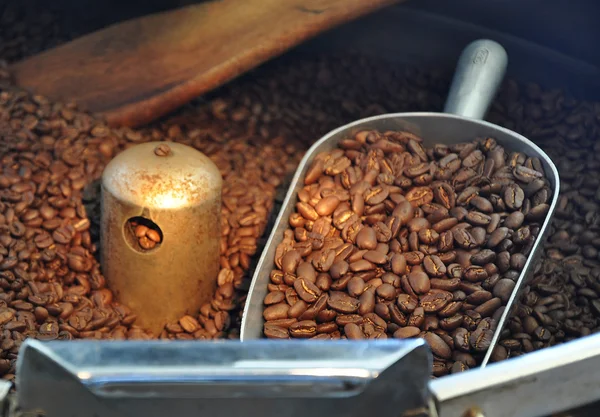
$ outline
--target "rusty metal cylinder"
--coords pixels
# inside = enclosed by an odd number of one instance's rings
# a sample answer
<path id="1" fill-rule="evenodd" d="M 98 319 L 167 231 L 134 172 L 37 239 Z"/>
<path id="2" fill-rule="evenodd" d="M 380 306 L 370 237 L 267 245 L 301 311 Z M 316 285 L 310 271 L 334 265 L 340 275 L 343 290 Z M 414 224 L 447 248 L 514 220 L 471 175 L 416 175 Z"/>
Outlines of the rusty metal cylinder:
<path id="1" fill-rule="evenodd" d="M 115 294 L 118 301 L 128 306 L 137 316 L 137 324 L 158 335 L 167 323 L 175 322 L 185 314 L 195 315 L 203 303 L 210 301 L 214 290 L 219 269 L 221 194 L 222 180 L 219 170 L 207 156 L 188 146 L 169 142 L 152 142 L 134 146 L 117 155 L 105 168 L 102 178 L 101 266 L 109 287 Z"/>

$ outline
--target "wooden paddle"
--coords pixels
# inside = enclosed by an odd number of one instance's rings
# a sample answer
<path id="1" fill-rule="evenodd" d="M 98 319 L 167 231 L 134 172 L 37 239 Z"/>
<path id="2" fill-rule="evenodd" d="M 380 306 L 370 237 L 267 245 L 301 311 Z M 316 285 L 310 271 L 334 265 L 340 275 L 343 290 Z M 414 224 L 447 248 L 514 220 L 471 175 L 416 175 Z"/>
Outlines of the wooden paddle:
<path id="1" fill-rule="evenodd" d="M 223 84 L 294 46 L 324 31 L 401 0 L 222 0 L 197 4 L 166 12 L 150 15 L 116 24 L 12 65 L 11 71 L 17 85 L 54 100 L 73 100 L 86 110 L 103 113 L 111 125 L 136 126 L 147 123 L 173 110 L 200 95 Z"/>

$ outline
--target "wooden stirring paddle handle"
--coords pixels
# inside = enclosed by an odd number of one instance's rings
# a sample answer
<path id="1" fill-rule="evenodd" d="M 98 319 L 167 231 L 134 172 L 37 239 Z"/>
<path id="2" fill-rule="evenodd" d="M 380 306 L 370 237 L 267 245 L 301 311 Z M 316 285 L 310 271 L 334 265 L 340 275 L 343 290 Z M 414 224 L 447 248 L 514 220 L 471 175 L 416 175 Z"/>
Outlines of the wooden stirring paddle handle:
<path id="1" fill-rule="evenodd" d="M 401 0 L 222 0 L 198 4 L 171 11 L 146 16 L 111 26 L 17 63 L 10 67 L 16 84 L 33 92 L 57 100 L 73 100 L 86 110 L 103 113 L 111 125 L 136 126 L 147 123 L 173 110 L 200 95 L 225 83 L 277 55 L 326 30 Z"/>

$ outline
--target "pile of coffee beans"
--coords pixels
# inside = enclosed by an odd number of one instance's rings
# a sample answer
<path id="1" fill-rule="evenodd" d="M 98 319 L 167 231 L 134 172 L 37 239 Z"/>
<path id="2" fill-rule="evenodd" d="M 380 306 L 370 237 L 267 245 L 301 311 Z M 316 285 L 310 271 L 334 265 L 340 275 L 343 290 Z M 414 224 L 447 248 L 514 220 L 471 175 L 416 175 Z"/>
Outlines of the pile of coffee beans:
<path id="1" fill-rule="evenodd" d="M 26 336 L 46 340 L 81 338 L 112 339 L 163 337 L 180 339 L 236 337 L 242 298 L 248 284 L 246 278 L 251 258 L 256 252 L 274 202 L 275 190 L 287 173 L 292 172 L 301 156 L 300 148 L 265 130 L 257 133 L 247 119 L 236 124 L 227 119 L 220 121 L 228 108 L 217 100 L 200 111 L 204 116 L 195 117 L 196 108 L 187 116 L 194 123 L 178 122 L 141 130 L 111 129 L 100 120 L 79 111 L 72 105 L 51 103 L 41 97 L 32 96 L 3 83 L 0 92 L 0 164 L 0 315 L 1 333 L 0 374 L 9 379 L 13 378 L 19 346 Z M 210 156 L 220 169 L 224 179 L 222 216 L 221 269 L 218 278 L 219 286 L 212 302 L 202 307 L 202 315 L 182 318 L 178 323 L 167 326 L 162 335 L 151 335 L 134 324 L 135 317 L 126 306 L 118 304 L 105 284 L 97 258 L 99 207 L 98 180 L 106 163 L 120 151 L 134 144 L 158 139 L 178 141 L 196 147 Z M 135 219 L 131 226 L 144 249 L 161 242 L 160 231 Z"/>
<path id="2" fill-rule="evenodd" d="M 494 352 L 493 359 L 500 360 L 568 341 L 597 332 L 599 328 L 600 308 L 600 192 L 600 103 L 581 102 L 568 98 L 560 90 L 543 90 L 535 84 L 521 86 L 510 80 L 505 86 L 490 116 L 491 120 L 523 133 L 543 148 L 556 163 L 561 179 L 561 192 L 556 213 L 550 229 L 550 236 L 542 257 L 529 284 L 525 289 L 518 308 L 504 332 L 502 341 Z"/>
<path id="3" fill-rule="evenodd" d="M 162 242 L 162 232 L 158 226 L 153 222 L 147 219 L 140 217 L 131 218 L 127 223 L 127 233 L 131 234 L 135 238 L 133 239 L 137 244 L 139 249 L 147 251 L 153 249 Z"/>
<path id="4" fill-rule="evenodd" d="M 31 96 L 5 83 L 0 86 L 0 214 L 0 326 L 0 375 L 11 380 L 19 346 L 26 336 L 47 340 L 78 338 L 147 338 L 152 336 L 135 326 L 135 317 L 125 306 L 119 305 L 105 285 L 97 260 L 99 208 L 97 180 L 108 160 L 128 146 L 147 141 L 176 141 L 192 146 L 211 157 L 224 176 L 219 286 L 210 304 L 202 306 L 199 314 L 171 323 L 159 337 L 173 339 L 236 338 L 254 260 L 264 244 L 264 234 L 285 193 L 287 174 L 292 173 L 308 145 L 331 129 L 363 117 L 398 111 L 441 111 L 452 69 L 408 69 L 372 56 L 344 51 L 334 54 L 305 54 L 299 49 L 235 81 L 157 123 L 138 130 L 109 128 L 101 119 L 78 111 L 74 105 L 50 102 L 41 97 Z M 561 176 L 561 201 L 544 254 L 493 357 L 496 361 L 594 333 L 599 329 L 600 229 L 599 223 L 600 125 L 600 103 L 573 100 L 559 90 L 506 81 L 487 118 L 527 136 L 545 149 L 558 165 Z M 0 4 L 0 58 L 11 62 L 69 39 L 68 31 L 60 27 L 58 18 L 27 2 L 12 0 Z M 7 75 L 6 64 L 1 63 L 0 78 Z"/>
<path id="5" fill-rule="evenodd" d="M 365 339 L 423 337 L 429 342 L 435 356 L 434 373 L 439 376 L 452 370 L 468 370 L 489 347 L 499 316 L 511 295 L 547 213 L 552 192 L 539 159 L 506 150 L 490 137 L 450 146 L 439 144 L 425 148 L 420 137 L 407 132 L 361 131 L 351 138 L 343 139 L 335 150 L 318 154 L 307 171 L 295 211 L 289 218 L 290 228 L 277 249 L 264 312 L 264 335 L 270 338 Z"/>

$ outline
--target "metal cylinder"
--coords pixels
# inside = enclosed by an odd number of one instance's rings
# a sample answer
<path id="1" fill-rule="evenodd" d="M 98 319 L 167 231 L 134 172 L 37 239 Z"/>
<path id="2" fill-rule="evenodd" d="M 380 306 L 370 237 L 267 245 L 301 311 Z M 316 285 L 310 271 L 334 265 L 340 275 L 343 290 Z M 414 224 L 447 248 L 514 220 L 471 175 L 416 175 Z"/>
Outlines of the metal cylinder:
<path id="1" fill-rule="evenodd" d="M 128 306 L 137 316 L 137 324 L 158 335 L 167 323 L 175 321 L 185 314 L 195 315 L 203 303 L 209 301 L 215 288 L 219 265 L 221 192 L 222 180 L 219 170 L 209 158 L 193 148 L 178 143 L 152 142 L 134 146 L 117 155 L 106 167 L 102 176 L 101 255 L 101 266 L 109 287 L 115 294 L 118 301 Z"/>

